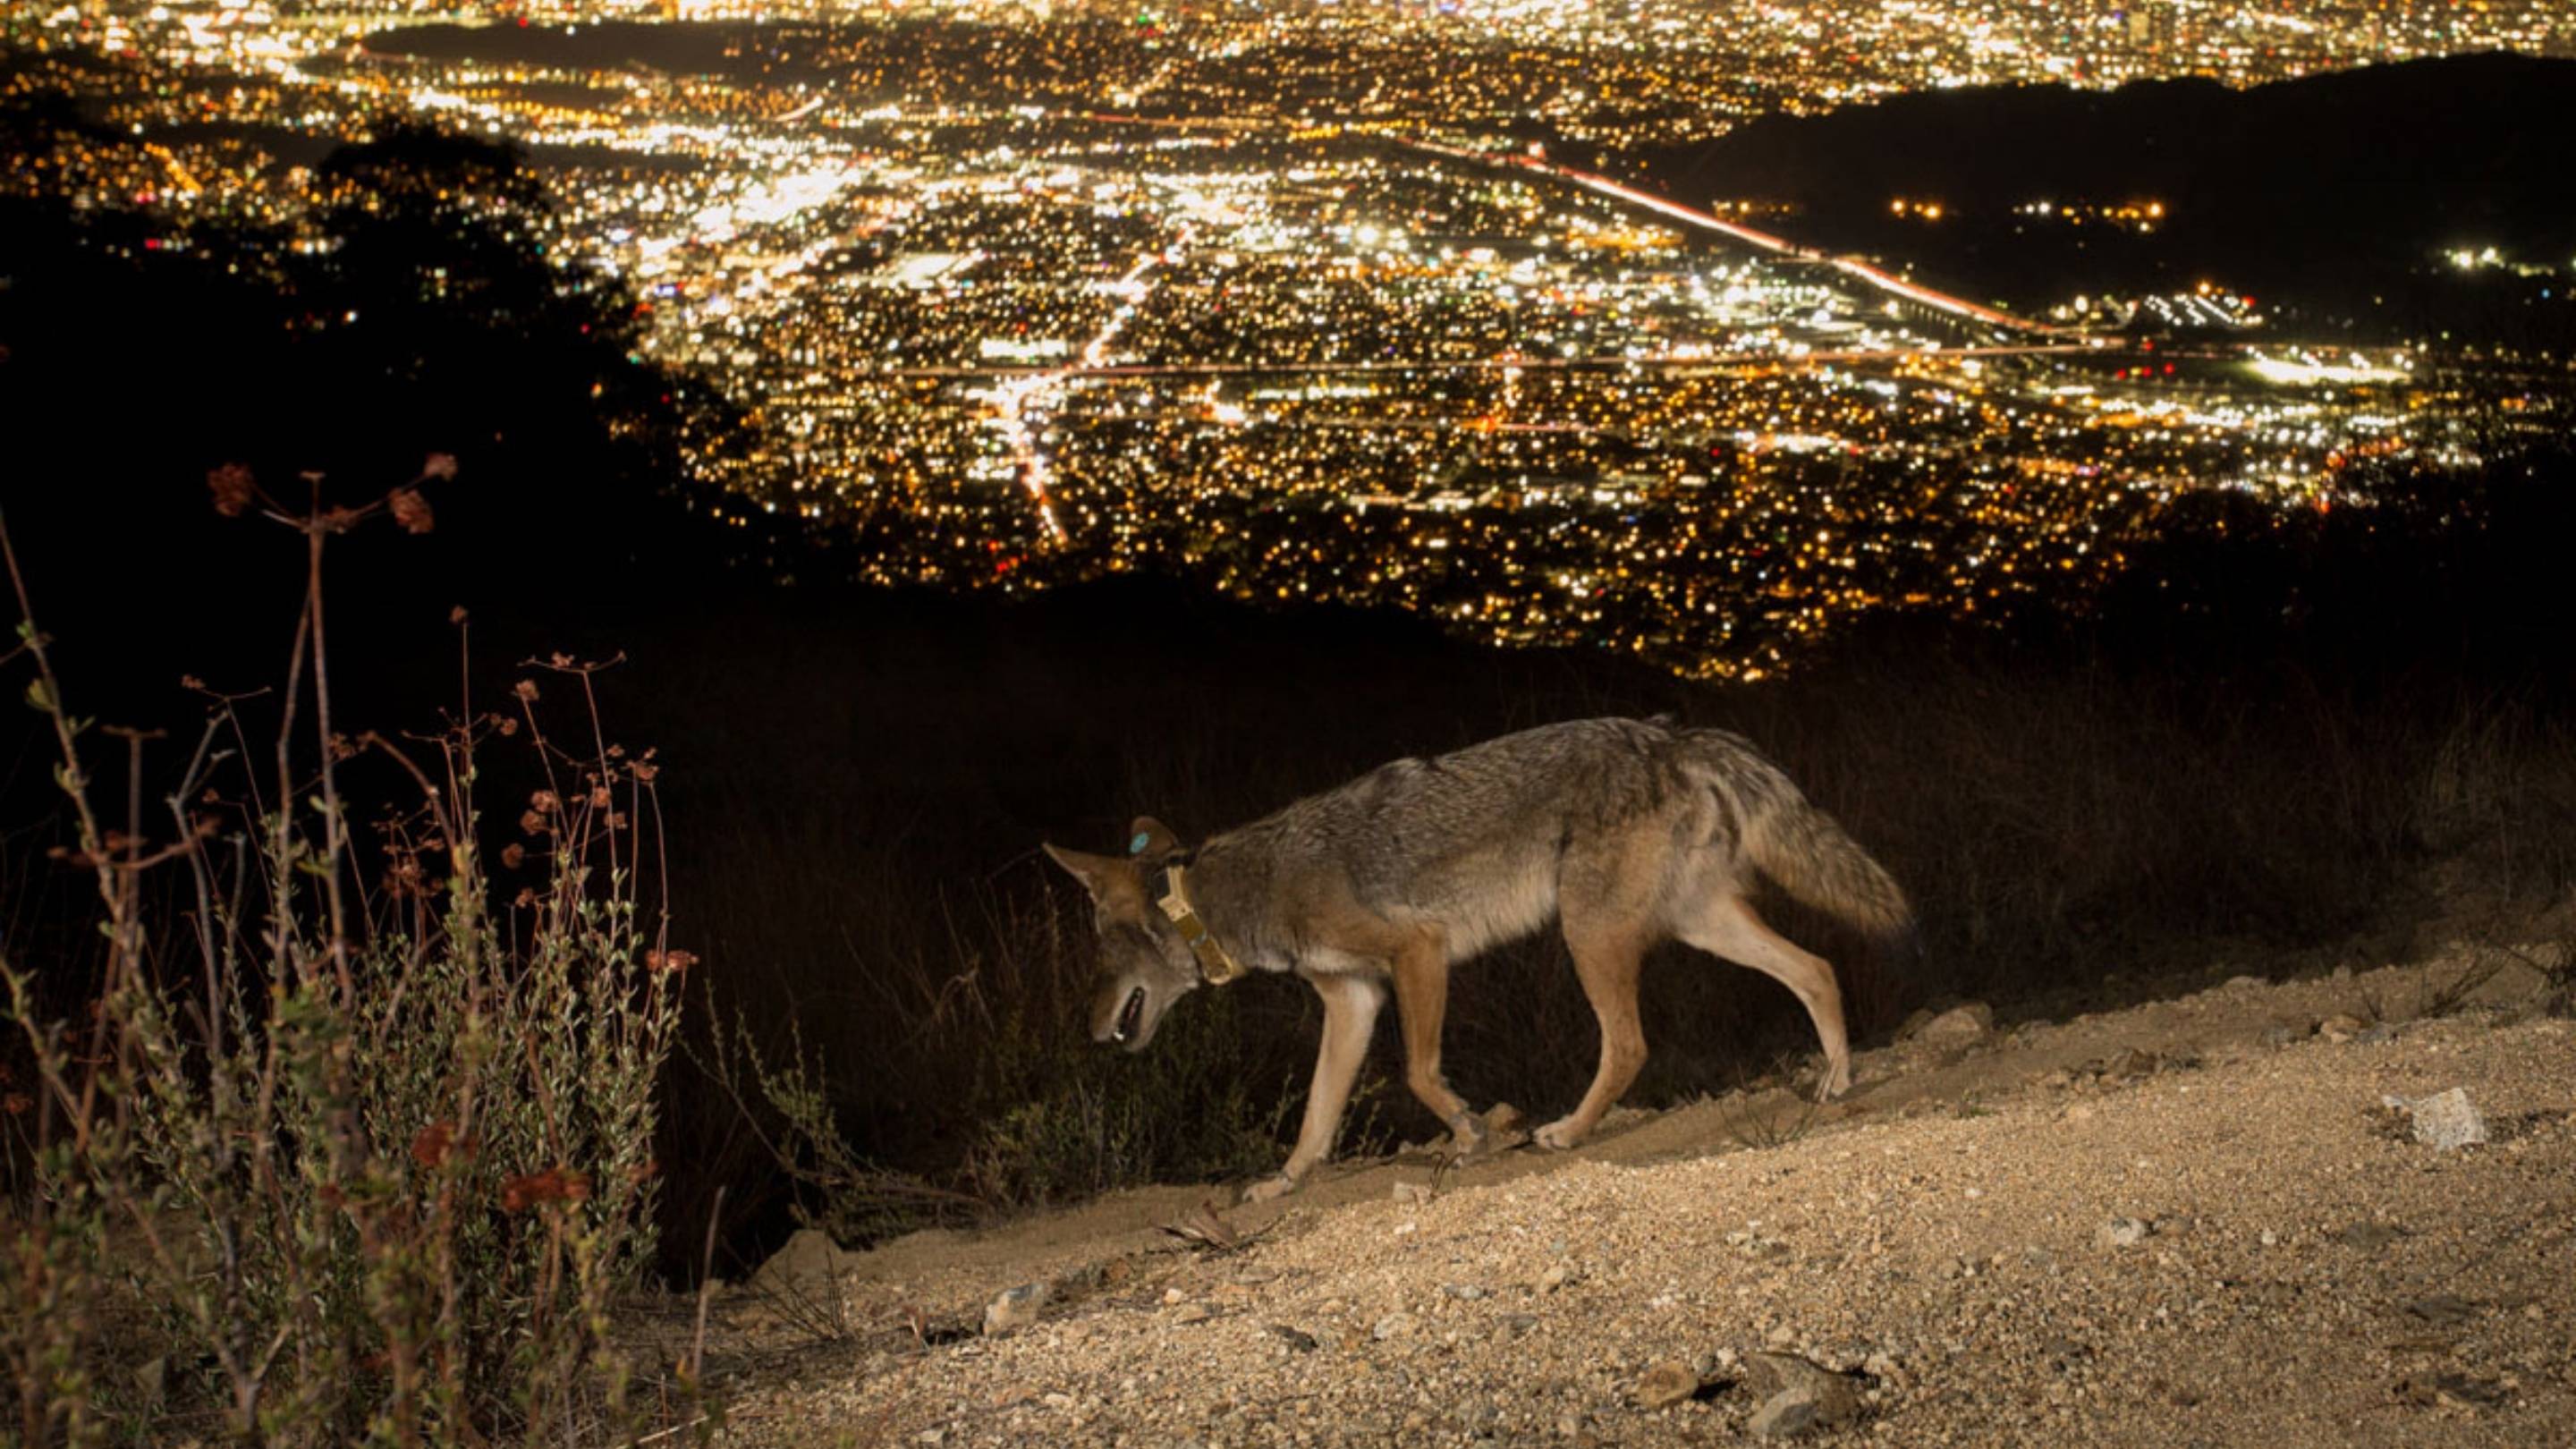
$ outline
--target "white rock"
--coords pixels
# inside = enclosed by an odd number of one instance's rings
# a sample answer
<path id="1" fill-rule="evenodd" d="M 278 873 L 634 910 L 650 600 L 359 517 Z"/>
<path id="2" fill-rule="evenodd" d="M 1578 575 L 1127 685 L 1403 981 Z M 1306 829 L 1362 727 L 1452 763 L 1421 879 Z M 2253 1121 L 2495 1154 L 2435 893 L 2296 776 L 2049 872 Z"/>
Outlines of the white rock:
<path id="1" fill-rule="evenodd" d="M 1747 1428 L 1758 1438 L 1790 1438 L 1816 1428 L 1822 1415 L 1818 1397 L 1813 1391 L 1803 1388 L 1792 1388 L 1774 1395 L 1763 1403 L 1750 1419 Z"/>
<path id="2" fill-rule="evenodd" d="M 818 1301 L 835 1292 L 840 1278 L 857 1255 L 846 1252 L 821 1231 L 809 1228 L 798 1231 L 754 1273 L 749 1285 L 755 1293 L 778 1296 L 798 1301 Z"/>
<path id="3" fill-rule="evenodd" d="M 2461 1086 L 2415 1100 L 2391 1095 L 2383 1099 L 2386 1105 L 2409 1115 L 2416 1141 L 2445 1151 L 2490 1141 L 2485 1121 Z"/>
<path id="4" fill-rule="evenodd" d="M 1029 1282 L 1004 1291 L 986 1307 L 982 1329 L 986 1336 L 999 1336 L 1037 1322 L 1049 1297 L 1046 1284 Z"/>
<path id="5" fill-rule="evenodd" d="M 2145 1221 L 2132 1217 L 2123 1217 L 2110 1220 L 2097 1230 L 2096 1241 L 2103 1247 L 2118 1249 L 2136 1246 L 2149 1235 L 2150 1227 Z"/>
<path id="6" fill-rule="evenodd" d="M 1962 1046 L 1978 1042 L 1993 1031 L 1993 1011 L 1987 1004 L 1971 1002 L 1943 1012 L 1921 1025 L 1915 1034 L 1915 1040 L 1935 1046 Z"/>

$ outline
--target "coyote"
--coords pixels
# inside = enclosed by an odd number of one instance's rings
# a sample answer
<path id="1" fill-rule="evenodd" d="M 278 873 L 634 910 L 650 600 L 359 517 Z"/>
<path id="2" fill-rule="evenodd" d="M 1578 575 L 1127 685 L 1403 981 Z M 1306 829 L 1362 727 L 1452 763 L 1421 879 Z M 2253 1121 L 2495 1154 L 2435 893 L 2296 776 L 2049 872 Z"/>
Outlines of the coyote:
<path id="1" fill-rule="evenodd" d="M 1601 1030 L 1598 1073 L 1576 1109 L 1534 1134 L 1546 1148 L 1574 1148 L 1631 1084 L 1647 1055 L 1637 1012 L 1641 956 L 1671 938 L 1771 975 L 1803 1002 L 1825 1051 L 1820 1100 L 1848 1090 L 1851 1069 L 1840 993 L 1832 965 L 1773 932 L 1745 895 L 1758 878 L 1881 939 L 1911 941 L 1912 911 L 1892 878 L 1740 735 L 1653 720 L 1599 719 L 1537 727 L 1432 759 L 1405 758 L 1189 849 L 1154 818 L 1137 819 L 1124 857 L 1045 847 L 1085 887 L 1094 900 L 1103 978 L 1091 1012 L 1094 1039 L 1142 1051 L 1172 1003 L 1204 982 L 1222 985 L 1249 970 L 1298 973 L 1320 994 L 1325 1014 L 1320 1051 L 1298 1140 L 1281 1173 L 1246 1192 L 1253 1201 L 1292 1191 L 1328 1154 L 1390 982 L 1400 1013 L 1409 1087 L 1452 1131 L 1462 1154 L 1485 1146 L 1485 1126 L 1443 1080 L 1439 1045 L 1450 967 L 1557 921 Z"/>

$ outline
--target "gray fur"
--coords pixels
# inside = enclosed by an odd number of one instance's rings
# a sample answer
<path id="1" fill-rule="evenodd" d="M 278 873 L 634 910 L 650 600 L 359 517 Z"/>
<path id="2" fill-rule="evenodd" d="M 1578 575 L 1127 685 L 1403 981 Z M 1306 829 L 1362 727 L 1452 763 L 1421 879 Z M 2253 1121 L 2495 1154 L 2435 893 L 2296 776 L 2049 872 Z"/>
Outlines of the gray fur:
<path id="1" fill-rule="evenodd" d="M 1451 962 L 1536 933 L 1557 916 L 1560 890 L 1570 875 L 1589 892 L 1612 853 L 1601 847 L 1645 833 L 1668 835 L 1673 845 L 1650 895 L 1667 935 L 1681 933 L 1673 912 L 1713 893 L 1749 889 L 1759 873 L 1806 904 L 1877 934 L 1911 930 L 1911 910 L 1897 884 L 1774 765 L 1737 734 L 1713 729 L 1675 730 L 1657 722 L 1607 718 L 1555 724 L 1509 735 L 1431 759 L 1406 758 L 1204 842 L 1193 868 L 1194 893 L 1217 934 L 1248 964 L 1274 971 L 1292 970 L 1320 945 L 1303 930 L 1297 904 L 1335 887 L 1390 921 L 1435 920 L 1445 926 Z"/>
<path id="2" fill-rule="evenodd" d="M 1456 1132 L 1462 1151 L 1482 1150 L 1485 1130 L 1439 1073 L 1439 1028 L 1451 966 L 1557 923 L 1602 1026 L 1602 1065 L 1581 1106 L 1535 1134 L 1544 1146 L 1574 1147 L 1630 1083 L 1645 1057 L 1635 989 L 1641 955 L 1659 940 L 1678 940 L 1773 976 L 1800 998 L 1817 1028 L 1827 1061 L 1818 1092 L 1828 1098 L 1849 1087 L 1851 1062 L 1834 968 L 1769 929 L 1748 899 L 1761 881 L 1878 938 L 1911 938 L 1912 913 L 1890 876 L 1742 737 L 1720 730 L 1677 730 L 1661 720 L 1595 719 L 1538 727 L 1431 759 L 1404 758 L 1186 851 L 1157 821 L 1136 821 L 1132 859 L 1047 849 L 1089 888 L 1098 907 L 1103 979 L 1093 1010 L 1093 1036 L 1141 1051 L 1169 1006 L 1201 983 L 1200 969 L 1172 923 L 1150 904 L 1172 879 L 1163 868 L 1187 855 L 1187 902 L 1234 962 L 1307 978 L 1325 1002 L 1325 1036 L 1300 1138 L 1284 1172 L 1255 1195 L 1288 1191 L 1326 1155 L 1389 983 L 1404 1015 L 1409 1086 Z"/>

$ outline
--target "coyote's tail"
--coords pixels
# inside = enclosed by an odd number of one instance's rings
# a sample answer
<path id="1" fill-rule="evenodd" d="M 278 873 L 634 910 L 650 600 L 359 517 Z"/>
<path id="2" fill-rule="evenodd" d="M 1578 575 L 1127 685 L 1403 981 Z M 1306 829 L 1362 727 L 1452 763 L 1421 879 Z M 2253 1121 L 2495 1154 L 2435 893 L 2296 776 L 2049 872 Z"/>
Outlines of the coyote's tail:
<path id="1" fill-rule="evenodd" d="M 1793 792 L 1750 822 L 1742 844 L 1747 856 L 1763 875 L 1802 904 L 1825 913 L 1899 951 L 1914 945 L 1915 917 L 1903 890 L 1881 865 L 1849 837 L 1837 821 Z"/>

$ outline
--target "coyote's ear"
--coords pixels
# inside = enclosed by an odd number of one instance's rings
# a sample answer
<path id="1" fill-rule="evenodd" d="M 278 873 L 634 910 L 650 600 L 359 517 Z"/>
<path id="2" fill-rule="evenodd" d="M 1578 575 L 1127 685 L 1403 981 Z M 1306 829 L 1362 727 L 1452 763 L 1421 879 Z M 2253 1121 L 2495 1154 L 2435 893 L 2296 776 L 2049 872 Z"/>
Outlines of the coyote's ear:
<path id="1" fill-rule="evenodd" d="M 1043 843 L 1042 848 L 1059 865 L 1083 884 L 1097 903 L 1107 903 L 1122 876 L 1132 878 L 1124 862 L 1116 858 L 1066 849 Z"/>
<path id="2" fill-rule="evenodd" d="M 1151 816 L 1139 816 L 1131 825 L 1128 853 L 1131 857 L 1148 864 L 1157 863 L 1180 851 L 1182 845 L 1173 831 Z"/>

